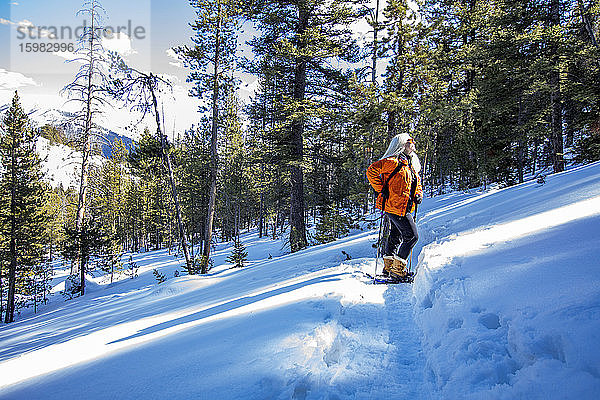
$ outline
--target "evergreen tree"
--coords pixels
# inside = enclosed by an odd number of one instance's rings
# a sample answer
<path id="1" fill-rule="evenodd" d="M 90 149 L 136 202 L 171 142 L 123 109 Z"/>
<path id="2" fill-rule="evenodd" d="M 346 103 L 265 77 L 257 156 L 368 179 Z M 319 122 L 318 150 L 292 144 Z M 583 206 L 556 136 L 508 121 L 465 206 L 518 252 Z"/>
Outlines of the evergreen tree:
<path id="1" fill-rule="evenodd" d="M 240 239 L 238 235 L 234 241 L 234 247 L 230 255 L 227 259 L 227 261 L 233 264 L 233 268 L 243 268 L 247 262 L 248 253 L 245 248 L 244 244 L 243 244 Z"/>
<path id="2" fill-rule="evenodd" d="M 16 308 L 15 300 L 18 294 L 30 295 L 27 289 L 28 279 L 35 274 L 36 267 L 44 261 L 46 240 L 44 233 L 47 217 L 44 212 L 47 199 L 45 187 L 42 181 L 41 161 L 35 149 L 38 134 L 30 128 L 27 117 L 20 104 L 17 92 L 3 121 L 3 131 L 0 137 L 0 162 L 3 172 L 0 184 L 0 225 L 3 233 L 0 245 L 8 268 L 8 289 L 4 322 L 8 323 L 13 321 Z"/>
<path id="3" fill-rule="evenodd" d="M 49 239 L 48 250 L 48 255 L 49 261 L 53 261 L 55 252 L 60 253 L 62 244 L 65 238 L 64 227 L 74 211 L 69 208 L 69 193 L 64 191 L 61 185 L 57 188 L 51 189 L 48 190 L 48 200 L 46 204 L 46 213 L 49 218 L 46 228 L 46 235 Z"/>
<path id="4" fill-rule="evenodd" d="M 286 144 L 280 128 L 285 126 L 284 99 L 287 79 L 285 63 L 282 59 L 276 59 L 267 54 L 258 62 L 248 66 L 249 70 L 259 75 L 257 95 L 247 109 L 250 125 L 246 137 L 251 163 L 252 174 L 256 177 L 255 184 L 259 192 L 259 236 L 266 235 L 270 224 L 272 228 L 271 236 L 275 241 L 277 234 L 277 227 L 284 222 L 284 211 L 289 201 L 289 191 L 285 187 L 289 174 L 285 167 L 286 163 Z"/>
<path id="5" fill-rule="evenodd" d="M 128 155 L 127 149 L 120 139 L 113 143 L 111 158 L 105 161 L 97 172 L 97 176 L 94 180 L 98 183 L 93 189 L 94 193 L 94 202 L 102 221 L 102 228 L 104 235 L 103 271 L 110 273 L 112 284 L 114 278 L 114 274 L 122 271 L 121 257 L 124 251 L 125 234 L 124 229 L 127 177 L 125 165 Z"/>
<path id="6" fill-rule="evenodd" d="M 208 119 L 202 119 L 199 125 L 184 132 L 182 140 L 176 144 L 174 153 L 176 154 L 175 163 L 178 168 L 178 175 L 181 176 L 180 187 L 182 210 L 191 242 L 191 257 L 195 260 L 195 264 L 200 265 L 197 261 L 198 253 L 202 253 L 202 246 L 205 236 L 205 228 L 208 199 L 208 195 L 210 191 L 210 129 Z"/>
<path id="7" fill-rule="evenodd" d="M 564 91 L 565 99 L 565 141 L 567 146 L 574 146 L 575 162 L 586 162 L 600 160 L 600 43 L 598 38 L 600 34 L 600 4 L 596 1 L 578 0 L 572 12 L 567 14 L 567 37 L 571 39 L 566 54 L 571 56 L 568 61 L 566 79 Z"/>
<path id="8" fill-rule="evenodd" d="M 221 108 L 229 91 L 227 90 L 233 83 L 228 72 L 235 62 L 237 43 L 236 33 L 239 22 L 237 5 L 237 1 L 231 0 L 191 0 L 190 4 L 195 9 L 197 18 L 191 25 L 194 32 L 192 39 L 194 45 L 192 48 L 182 47 L 177 50 L 184 58 L 186 63 L 192 70 L 187 80 L 195 85 L 190 94 L 205 100 L 211 105 L 204 111 L 209 111 L 211 116 L 210 177 L 210 187 L 208 199 L 203 254 L 203 262 L 200 273 L 205 274 L 208 270 L 208 261 L 210 256 L 217 192 L 218 160 L 218 140 Z"/>
<path id="9" fill-rule="evenodd" d="M 348 234 L 351 223 L 351 218 L 350 218 L 338 209 L 332 207 L 326 209 L 322 214 L 316 226 L 316 231 L 315 238 L 318 243 L 327 243 L 344 236 Z"/>
<path id="10" fill-rule="evenodd" d="M 88 267 L 87 271 L 92 272 L 94 267 L 91 263 L 92 260 L 101 257 L 106 246 L 106 235 L 103 231 L 99 216 L 95 208 L 90 208 L 82 230 L 77 230 L 72 223 L 67 225 L 65 228 L 66 239 L 62 250 L 62 254 L 64 258 L 73 262 L 77 260 L 84 263 Z M 71 297 L 82 294 L 81 282 L 77 276 L 70 275 L 65 282 L 65 295 Z"/>
<path id="11" fill-rule="evenodd" d="M 147 248 L 152 243 L 155 249 L 160 249 L 164 238 L 168 235 L 167 212 L 167 202 L 165 194 L 165 188 L 163 168 L 160 155 L 161 146 L 157 138 L 146 128 L 129 157 L 129 161 L 136 182 L 131 186 L 129 194 L 130 198 L 130 212 L 139 215 L 140 222 L 139 235 Z"/>
<path id="12" fill-rule="evenodd" d="M 251 42 L 258 60 L 258 65 L 269 68 L 273 64 L 281 78 L 281 86 L 276 86 L 281 92 L 283 123 L 276 127 L 283 161 L 289 175 L 289 194 L 290 250 L 294 252 L 306 247 L 304 168 L 305 164 L 305 139 L 310 136 L 312 129 L 326 119 L 313 118 L 335 111 L 331 101 L 341 100 L 340 88 L 347 82 L 340 69 L 332 67 L 328 61 L 333 58 L 350 62 L 356 61 L 358 54 L 348 26 L 360 17 L 361 13 L 354 8 L 352 1 L 321 2 L 312 0 L 293 1 L 252 2 L 250 14 L 259 25 L 262 35 Z"/>
<path id="13" fill-rule="evenodd" d="M 160 157 L 165 167 L 166 176 L 170 189 L 179 242 L 184 254 L 186 264 L 189 270 L 192 262 L 188 249 L 187 238 L 183 222 L 177 184 L 174 173 L 174 168 L 171 160 L 170 147 L 164 129 L 159 109 L 159 101 L 160 93 L 171 87 L 171 83 L 165 79 L 150 72 L 143 72 L 128 66 L 118 54 L 111 53 L 111 71 L 116 76 L 111 76 L 110 86 L 108 90 L 113 97 L 122 100 L 126 105 L 130 105 L 132 111 L 141 111 L 144 117 L 148 111 L 155 116 L 156 132 L 160 146 Z M 168 234 L 172 234 L 171 229 Z"/>
<path id="14" fill-rule="evenodd" d="M 247 154 L 238 113 L 239 108 L 237 98 L 232 94 L 229 100 L 225 120 L 225 125 L 223 152 L 220 185 L 220 205 L 219 209 L 222 221 L 221 230 L 223 241 L 227 241 L 234 237 L 239 236 L 243 217 L 252 210 L 253 190 L 250 180 L 247 162 Z"/>

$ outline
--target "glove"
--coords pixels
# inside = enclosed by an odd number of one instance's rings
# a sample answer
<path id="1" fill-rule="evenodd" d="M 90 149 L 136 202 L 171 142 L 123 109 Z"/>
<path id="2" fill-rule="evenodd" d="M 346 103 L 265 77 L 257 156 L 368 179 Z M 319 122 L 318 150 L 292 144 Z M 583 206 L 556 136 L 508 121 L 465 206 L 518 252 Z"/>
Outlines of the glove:
<path id="1" fill-rule="evenodd" d="M 415 194 L 415 198 L 414 200 L 416 204 L 421 204 L 422 200 L 423 200 L 423 196 L 421 194 L 417 194 L 416 196 Z"/>

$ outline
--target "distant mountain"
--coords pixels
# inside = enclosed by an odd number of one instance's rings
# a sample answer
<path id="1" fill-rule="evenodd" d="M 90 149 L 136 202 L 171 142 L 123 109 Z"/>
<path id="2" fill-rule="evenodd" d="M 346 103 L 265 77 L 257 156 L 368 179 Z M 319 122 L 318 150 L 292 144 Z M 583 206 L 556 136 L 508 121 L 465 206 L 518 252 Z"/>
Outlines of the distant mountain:
<path id="1" fill-rule="evenodd" d="M 78 171 L 81 164 L 81 153 L 67 146 L 57 143 L 52 144 L 47 138 L 39 137 L 36 148 L 42 159 L 43 169 L 47 180 L 53 187 L 75 188 L 78 184 L 79 173 Z M 74 121 L 75 114 L 57 109 L 34 109 L 27 112 L 33 127 L 41 127 L 48 124 L 62 129 L 68 139 L 76 134 L 76 127 Z M 101 165 L 104 159 L 112 158 L 112 145 L 116 140 L 121 140 L 127 149 L 131 149 L 134 143 L 132 139 L 101 126 L 99 130 L 102 138 L 99 143 L 101 155 L 92 156 L 92 164 Z M 10 104 L 0 105 L 0 119 L 3 119 Z"/>
<path id="2" fill-rule="evenodd" d="M 76 133 L 76 126 L 74 122 L 75 114 L 65 111 L 57 109 L 32 109 L 28 114 L 30 119 L 36 127 L 40 127 L 49 124 L 63 129 L 67 137 L 73 137 Z M 99 127 L 100 134 L 102 138 L 100 142 L 101 154 L 106 158 L 112 158 L 112 144 L 117 140 L 121 140 L 129 151 L 133 145 L 133 139 L 103 127 Z M 8 108 L 8 105 L 0 106 L 0 114 Z"/>
<path id="3" fill-rule="evenodd" d="M 117 140 L 121 140 L 127 149 L 131 151 L 134 142 L 133 139 L 123 135 L 120 135 L 110 130 L 104 132 L 104 137 L 110 144 L 102 144 L 102 155 L 106 158 L 112 158 L 112 148 L 111 144 L 115 142 Z"/>

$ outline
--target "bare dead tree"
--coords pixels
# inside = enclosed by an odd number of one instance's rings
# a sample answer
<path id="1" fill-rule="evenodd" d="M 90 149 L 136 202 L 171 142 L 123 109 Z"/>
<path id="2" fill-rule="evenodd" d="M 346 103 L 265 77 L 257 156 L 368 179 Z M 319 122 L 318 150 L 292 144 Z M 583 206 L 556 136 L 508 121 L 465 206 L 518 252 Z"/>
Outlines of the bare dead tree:
<path id="1" fill-rule="evenodd" d="M 80 109 L 75 114 L 73 121 L 78 129 L 75 139 L 76 146 L 81 153 L 81 169 L 79 177 L 79 188 L 75 222 L 78 241 L 78 255 L 71 273 L 74 278 L 79 274 L 80 280 L 79 292 L 82 296 L 85 291 L 85 257 L 83 257 L 82 241 L 86 214 L 86 202 L 88 187 L 89 170 L 94 140 L 99 137 L 95 122 L 97 115 L 101 113 L 106 103 L 104 96 L 106 84 L 106 62 L 104 49 L 102 45 L 102 34 L 104 30 L 102 21 L 105 11 L 98 0 L 86 0 L 77 14 L 87 16 L 90 21 L 90 25 L 84 27 L 75 52 L 75 56 L 70 62 L 82 63 L 73 82 L 67 85 L 63 90 L 69 97 L 69 101 L 79 103 Z"/>
<path id="2" fill-rule="evenodd" d="M 120 56 L 115 53 L 109 52 L 111 71 L 108 88 L 111 97 L 121 100 L 130 110 L 140 112 L 142 120 L 149 113 L 154 115 L 157 128 L 157 135 L 161 145 L 161 157 L 166 168 L 172 195 L 175 207 L 180 244 L 184 254 L 188 271 L 193 271 L 194 267 L 188 249 L 186 235 L 182 219 L 179 198 L 168 147 L 168 143 L 161 120 L 161 115 L 159 111 L 159 95 L 166 90 L 171 90 L 172 86 L 169 81 L 151 72 L 143 72 L 128 66 Z"/>

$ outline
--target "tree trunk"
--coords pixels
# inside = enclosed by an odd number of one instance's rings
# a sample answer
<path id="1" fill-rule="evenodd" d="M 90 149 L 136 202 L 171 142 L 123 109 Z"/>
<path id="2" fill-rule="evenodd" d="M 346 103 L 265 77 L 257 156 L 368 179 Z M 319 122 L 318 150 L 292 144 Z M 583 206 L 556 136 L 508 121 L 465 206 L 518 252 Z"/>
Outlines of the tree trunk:
<path id="1" fill-rule="evenodd" d="M 303 158 L 303 133 L 304 129 L 303 106 L 299 106 L 298 111 L 299 116 L 292 121 L 291 131 L 292 153 L 291 158 L 294 160 L 291 166 L 290 217 L 290 249 L 292 253 L 307 247 L 306 230 L 304 220 L 304 201 L 303 178 L 302 164 Z M 294 100 L 299 103 L 303 102 L 305 97 L 307 60 L 304 56 L 298 56 L 295 60 L 294 83 Z M 299 52 L 302 54 L 302 50 L 306 47 L 304 35 L 308 25 L 309 15 L 308 11 L 305 7 L 304 3 L 300 3 L 298 10 L 299 20 L 296 36 L 298 43 Z"/>
<path id="2" fill-rule="evenodd" d="M 85 290 L 85 262 L 83 259 L 83 249 L 85 214 L 85 207 L 87 195 L 88 183 L 88 172 L 91 153 L 92 108 L 93 94 L 94 54 L 94 41 L 92 37 L 89 42 L 90 65 L 87 77 L 87 89 L 86 110 L 82 150 L 82 159 L 77 209 L 76 230 L 78 234 L 78 254 L 74 274 L 79 272 L 80 278 L 80 294 L 84 296 Z M 90 13 L 91 21 L 90 28 L 93 33 L 96 28 L 94 11 Z"/>
<path id="3" fill-rule="evenodd" d="M 397 60 L 402 60 L 404 56 L 404 38 L 398 38 L 396 45 L 396 52 L 395 56 L 396 62 L 396 81 L 394 91 L 401 97 L 404 81 L 404 66 L 399 67 L 401 63 Z M 388 110 L 388 143 L 395 136 L 400 133 L 398 126 L 398 111 L 395 104 L 392 104 L 392 108 Z"/>
<path id="4" fill-rule="evenodd" d="M 558 48 L 558 44 L 553 41 L 550 47 L 551 64 L 550 81 L 551 93 L 550 97 L 551 105 L 551 158 L 554 172 L 559 172 L 564 171 L 562 119 L 562 105 L 560 87 L 560 72 Z M 550 22 L 551 26 L 560 26 L 560 0 L 550 0 Z"/>
<path id="5" fill-rule="evenodd" d="M 578 0 L 579 9 L 581 16 L 583 24 L 588 35 L 589 39 L 593 46 L 598 47 L 598 44 L 594 28 L 593 23 L 590 19 L 590 15 L 589 8 L 586 9 L 585 5 L 584 5 L 582 0 Z M 600 64 L 600 60 L 598 60 L 599 65 Z"/>
<path id="6" fill-rule="evenodd" d="M 377 80 L 376 82 L 377 75 L 376 71 L 377 67 L 378 49 L 378 33 L 379 29 L 378 20 L 380 0 L 376 0 L 376 5 L 374 18 L 373 35 L 373 42 L 372 65 L 372 77 L 371 77 L 373 85 L 377 85 Z"/>
<path id="7" fill-rule="evenodd" d="M 259 234 L 259 238 L 262 238 L 263 234 L 264 226 L 264 195 L 262 187 L 261 189 L 260 197 L 259 212 L 259 217 L 258 226 Z"/>
<path id="8" fill-rule="evenodd" d="M 3 260 L 0 260 L 0 321 L 2 321 L 4 313 L 4 304 L 3 291 L 3 287 L 2 272 L 4 263 Z"/>
<path id="9" fill-rule="evenodd" d="M 517 153 L 517 159 L 518 181 L 519 183 L 523 183 L 524 179 L 525 149 L 526 145 L 526 138 L 522 137 L 523 133 L 521 130 L 523 124 L 524 114 L 523 108 L 522 93 L 519 96 L 519 108 L 517 121 L 517 125 L 519 129 L 519 133 Z"/>
<path id="10" fill-rule="evenodd" d="M 7 304 L 5 318 L 5 323 L 13 322 L 14 318 L 15 305 L 16 277 L 17 262 L 16 239 L 16 186 L 17 182 L 16 175 L 16 160 L 14 134 L 13 135 L 13 147 L 11 150 L 11 208 L 10 240 L 9 251 L 10 260 L 8 278 L 8 285 Z"/>
<path id="11" fill-rule="evenodd" d="M 219 1 L 217 13 L 217 25 L 215 35 L 214 75 L 213 79 L 212 112 L 211 140 L 210 185 L 209 197 L 205 231 L 205 237 L 202 262 L 201 267 L 201 273 L 206 275 L 208 268 L 211 246 L 216 199 L 218 159 L 217 148 L 219 109 L 218 101 L 219 97 L 219 77 L 220 55 L 221 5 Z"/>
<path id="12" fill-rule="evenodd" d="M 574 122 L 574 106 L 573 101 L 566 100 L 564 104 L 564 114 L 565 130 L 564 134 L 565 138 L 565 146 L 568 148 L 573 146 L 574 142 L 575 131 Z"/>

